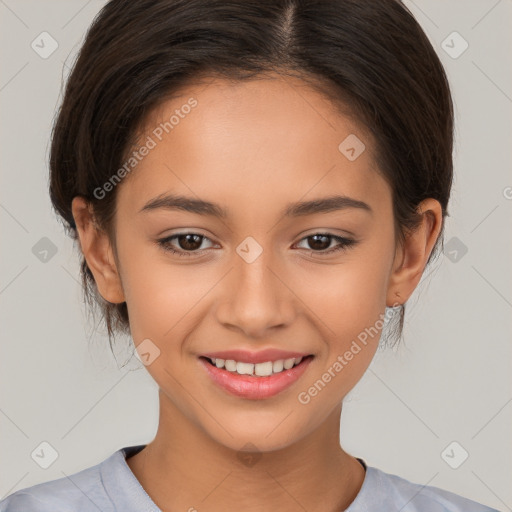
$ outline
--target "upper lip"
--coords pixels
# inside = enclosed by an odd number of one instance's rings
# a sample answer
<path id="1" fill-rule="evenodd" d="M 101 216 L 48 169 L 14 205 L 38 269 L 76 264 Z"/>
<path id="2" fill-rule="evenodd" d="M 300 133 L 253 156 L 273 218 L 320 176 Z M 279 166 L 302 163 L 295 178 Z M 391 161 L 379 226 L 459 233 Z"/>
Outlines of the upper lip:
<path id="1" fill-rule="evenodd" d="M 311 354 L 288 351 L 271 348 L 270 348 L 259 351 L 249 351 L 241 349 L 236 349 L 206 353 L 200 354 L 203 356 L 211 359 L 216 358 L 227 360 L 234 360 L 238 362 L 251 363 L 260 363 L 285 359 L 305 357 Z"/>

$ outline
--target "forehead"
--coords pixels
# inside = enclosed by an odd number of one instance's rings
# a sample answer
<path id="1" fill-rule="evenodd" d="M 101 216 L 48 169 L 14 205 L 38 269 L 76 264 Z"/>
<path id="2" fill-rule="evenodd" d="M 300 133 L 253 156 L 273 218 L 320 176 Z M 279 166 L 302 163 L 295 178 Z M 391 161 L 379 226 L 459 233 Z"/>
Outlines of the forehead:
<path id="1" fill-rule="evenodd" d="M 128 207 L 137 211 L 150 199 L 166 192 L 195 196 L 227 205 L 227 210 L 264 203 L 268 209 L 274 205 L 281 210 L 282 204 L 338 193 L 353 196 L 364 196 L 366 202 L 378 199 L 382 193 L 389 193 L 387 185 L 375 169 L 373 140 L 362 126 L 340 112 L 327 97 L 297 78 L 267 77 L 249 81 L 235 82 L 218 78 L 186 87 L 153 110 L 145 121 L 143 132 L 138 142 L 152 147 L 122 184 L 118 198 L 119 208 Z"/>

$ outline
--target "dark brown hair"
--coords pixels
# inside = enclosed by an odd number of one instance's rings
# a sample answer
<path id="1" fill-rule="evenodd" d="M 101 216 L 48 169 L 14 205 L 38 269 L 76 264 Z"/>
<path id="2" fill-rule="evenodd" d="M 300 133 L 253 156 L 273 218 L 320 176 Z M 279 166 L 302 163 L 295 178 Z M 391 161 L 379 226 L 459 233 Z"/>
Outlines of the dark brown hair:
<path id="1" fill-rule="evenodd" d="M 110 0 L 92 22 L 68 79 L 62 103 L 53 128 L 50 155 L 50 197 L 56 213 L 62 217 L 67 232 L 77 242 L 77 233 L 71 209 L 72 199 L 78 195 L 87 199 L 93 208 L 98 225 L 108 233 L 115 252 L 114 218 L 117 186 L 101 200 L 93 192 L 108 181 L 127 158 L 149 113 L 178 90 L 203 76 L 218 76 L 232 80 L 256 78 L 270 72 L 299 77 L 315 86 L 372 135 L 376 167 L 392 187 L 397 243 L 402 243 L 407 232 L 415 228 L 420 220 L 416 207 L 425 198 L 436 198 L 443 208 L 443 228 L 429 259 L 428 264 L 442 244 L 445 220 L 452 182 L 453 106 L 448 81 L 439 58 L 422 29 L 408 9 L 396 0 Z M 82 255 L 81 270 L 85 297 L 91 307 L 99 304 L 111 343 L 116 332 L 129 333 L 127 304 L 110 304 L 98 292 L 91 271 Z M 402 335 L 405 306 L 401 306 L 397 334 Z"/>

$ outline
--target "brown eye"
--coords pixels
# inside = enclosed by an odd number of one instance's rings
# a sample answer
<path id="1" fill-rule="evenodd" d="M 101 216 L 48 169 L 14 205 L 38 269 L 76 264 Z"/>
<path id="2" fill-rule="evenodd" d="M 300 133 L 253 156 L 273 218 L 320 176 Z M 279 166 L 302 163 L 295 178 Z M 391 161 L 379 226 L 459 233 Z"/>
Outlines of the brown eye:
<path id="1" fill-rule="evenodd" d="M 346 250 L 357 243 L 355 240 L 346 238 L 328 233 L 315 233 L 317 234 L 310 235 L 302 239 L 301 242 L 306 239 L 308 247 L 304 249 L 308 249 L 312 252 L 315 252 L 321 254 L 330 254 L 342 250 Z M 330 248 L 332 241 L 337 241 L 339 245 Z"/>
<path id="2" fill-rule="evenodd" d="M 195 233 L 179 233 L 157 241 L 158 243 L 165 251 L 173 253 L 179 256 L 191 256 L 201 252 L 200 248 L 204 240 L 209 240 L 206 236 Z M 176 239 L 177 244 L 171 243 Z"/>
<path id="3" fill-rule="evenodd" d="M 178 235 L 177 237 L 178 245 L 183 249 L 187 251 L 192 251 L 196 250 L 201 246 L 202 238 L 205 238 L 200 235 L 194 234 L 185 234 L 183 235 Z"/>

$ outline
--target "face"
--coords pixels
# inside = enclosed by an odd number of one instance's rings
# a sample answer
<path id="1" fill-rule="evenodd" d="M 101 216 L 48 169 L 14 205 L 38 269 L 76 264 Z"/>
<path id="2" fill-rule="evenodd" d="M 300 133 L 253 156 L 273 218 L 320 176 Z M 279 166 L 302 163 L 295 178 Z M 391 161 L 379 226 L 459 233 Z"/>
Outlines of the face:
<path id="1" fill-rule="evenodd" d="M 118 186 L 116 222 L 117 268 L 120 292 L 128 307 L 132 337 L 160 389 L 161 406 L 179 414 L 221 444 L 236 449 L 251 441 L 262 451 L 280 449 L 307 435 L 325 421 L 364 374 L 378 346 L 386 305 L 391 306 L 396 264 L 391 188 L 373 167 L 373 141 L 356 125 L 336 111 L 328 100 L 297 79 L 265 79 L 233 84 L 219 79 L 207 84 L 191 86 L 152 113 L 139 144 L 152 147 Z M 303 359 L 296 367 L 271 376 L 237 377 L 225 369 L 217 369 L 202 356 L 229 350 L 248 351 L 232 359 L 252 359 L 265 349 L 285 351 L 284 355 L 303 354 Z M 195 211 L 154 200 L 170 194 L 212 203 L 225 213 L 219 216 L 211 206 Z M 99 289 L 106 299 L 113 286 L 97 271 Z M 293 358 L 264 354 L 259 362 Z M 161 128 L 174 115 L 172 128 Z M 269 370 L 269 364 L 258 367 L 264 373 Z M 348 199 L 321 202 L 339 196 Z"/>

